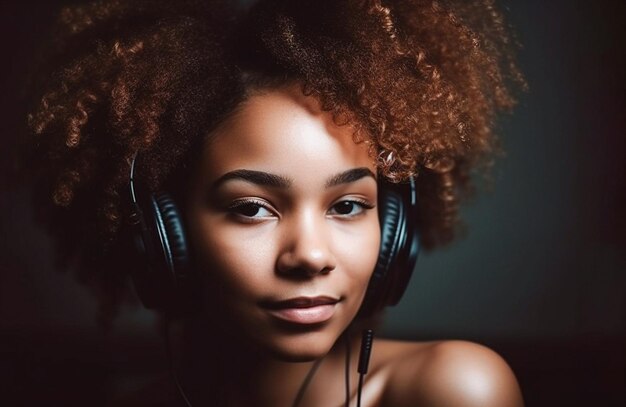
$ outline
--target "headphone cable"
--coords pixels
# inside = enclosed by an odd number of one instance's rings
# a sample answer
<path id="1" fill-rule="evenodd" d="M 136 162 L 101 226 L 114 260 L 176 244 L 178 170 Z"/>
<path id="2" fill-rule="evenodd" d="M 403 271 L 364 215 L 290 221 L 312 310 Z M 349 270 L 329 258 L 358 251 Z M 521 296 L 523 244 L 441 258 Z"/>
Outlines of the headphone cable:
<path id="1" fill-rule="evenodd" d="M 305 392 L 318 369 L 323 359 L 324 358 L 318 358 L 314 363 L 304 380 L 300 387 L 292 405 L 292 407 L 297 407 L 300 403 L 304 396 Z"/>
<path id="2" fill-rule="evenodd" d="M 186 407 L 193 407 L 186 395 L 186 394 L 179 380 L 176 369 L 174 365 L 173 355 L 171 347 L 170 334 L 170 328 L 171 324 L 169 318 L 166 318 L 165 323 L 164 331 L 166 354 L 167 361 L 168 365 L 168 369 L 176 387 L 179 397 Z"/>
<path id="3" fill-rule="evenodd" d="M 168 369 L 176 387 L 179 398 L 186 407 L 193 407 L 186 394 L 178 377 L 177 371 L 174 365 L 173 355 L 170 337 L 170 319 L 166 318 L 164 329 L 164 336 Z M 319 358 L 312 366 L 300 387 L 293 403 L 291 407 L 297 407 L 304 396 L 305 392 L 324 358 Z M 347 353 L 346 372 L 346 407 L 348 407 L 349 399 L 349 374 L 347 368 L 349 365 L 349 353 Z"/>
<path id="4" fill-rule="evenodd" d="M 364 379 L 364 375 L 367 374 L 368 368 L 374 337 L 374 333 L 372 329 L 365 329 L 362 335 L 361 346 L 358 365 L 358 369 L 359 377 L 357 395 L 357 407 L 361 407 L 361 396 Z"/>
<path id="5" fill-rule="evenodd" d="M 350 368 L 351 346 L 350 336 L 346 333 L 346 339 L 345 341 L 346 345 L 345 368 L 345 407 L 349 407 L 350 399 Z"/>
<path id="6" fill-rule="evenodd" d="M 357 395 L 357 407 L 361 407 L 361 398 L 364 376 L 367 373 L 374 335 L 373 330 L 368 329 L 363 332 L 358 369 L 359 377 Z M 164 336 L 168 369 L 176 387 L 178 395 L 186 407 L 193 407 L 186 394 L 178 377 L 177 371 L 174 365 L 173 355 L 171 347 L 170 332 L 170 319 L 166 317 L 164 329 Z M 297 407 L 301 401 L 310 383 L 324 358 L 319 358 L 312 366 L 300 387 L 291 407 Z M 345 371 L 345 406 L 349 407 L 350 397 L 350 377 L 349 370 L 350 364 L 351 346 L 349 337 L 346 342 Z"/>

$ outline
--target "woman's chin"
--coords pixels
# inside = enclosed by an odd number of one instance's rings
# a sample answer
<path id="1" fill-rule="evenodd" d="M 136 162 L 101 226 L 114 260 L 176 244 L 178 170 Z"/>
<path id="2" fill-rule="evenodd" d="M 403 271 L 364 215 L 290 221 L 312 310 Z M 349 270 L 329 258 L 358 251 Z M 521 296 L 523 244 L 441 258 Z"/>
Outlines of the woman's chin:
<path id="1" fill-rule="evenodd" d="M 279 338 L 267 344 L 269 351 L 273 357 L 279 360 L 287 362 L 309 362 L 326 356 L 333 346 L 338 337 L 325 333 L 316 332 L 318 333 L 291 335 L 286 338 Z"/>
<path id="2" fill-rule="evenodd" d="M 274 349 L 270 349 L 270 353 L 274 358 L 283 362 L 299 363 L 302 362 L 310 362 L 324 357 L 329 352 L 330 348 L 329 348 L 322 352 L 313 352 L 309 349 L 304 349 L 300 350 L 296 349 L 290 349 L 276 348 Z"/>

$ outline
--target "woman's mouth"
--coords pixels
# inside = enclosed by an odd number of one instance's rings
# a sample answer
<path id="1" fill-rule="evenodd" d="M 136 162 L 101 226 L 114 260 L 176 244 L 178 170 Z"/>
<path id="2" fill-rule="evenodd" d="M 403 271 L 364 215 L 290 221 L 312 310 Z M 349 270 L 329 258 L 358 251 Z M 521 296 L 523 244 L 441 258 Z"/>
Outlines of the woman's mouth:
<path id="1" fill-rule="evenodd" d="M 321 323 L 327 321 L 334 315 L 335 309 L 339 299 L 327 296 L 318 296 L 316 297 L 300 297 L 277 301 L 270 301 L 262 302 L 261 306 L 266 309 L 273 316 L 283 321 L 292 323 L 305 325 Z"/>

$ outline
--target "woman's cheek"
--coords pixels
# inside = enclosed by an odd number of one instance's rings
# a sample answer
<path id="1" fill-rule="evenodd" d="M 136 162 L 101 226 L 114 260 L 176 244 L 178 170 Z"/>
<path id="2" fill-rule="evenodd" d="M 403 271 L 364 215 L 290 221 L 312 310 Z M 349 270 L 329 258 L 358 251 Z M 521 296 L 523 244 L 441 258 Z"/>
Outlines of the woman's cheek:
<path id="1" fill-rule="evenodd" d="M 340 254 L 341 262 L 345 271 L 351 279 L 362 280 L 368 281 L 375 267 L 378 256 L 380 241 L 380 232 L 378 222 L 371 221 L 364 224 L 361 228 L 348 232 L 338 233 L 336 240 L 336 252 Z"/>
<path id="2" fill-rule="evenodd" d="M 274 263 L 272 259 L 276 244 L 268 234 L 265 225 L 256 228 L 252 228 L 239 225 L 218 225 L 213 225 L 205 235 L 201 255 L 208 270 L 205 271 L 211 279 L 215 278 L 226 284 L 232 290 L 248 292 L 256 289 L 263 288 L 262 277 L 273 273 Z"/>

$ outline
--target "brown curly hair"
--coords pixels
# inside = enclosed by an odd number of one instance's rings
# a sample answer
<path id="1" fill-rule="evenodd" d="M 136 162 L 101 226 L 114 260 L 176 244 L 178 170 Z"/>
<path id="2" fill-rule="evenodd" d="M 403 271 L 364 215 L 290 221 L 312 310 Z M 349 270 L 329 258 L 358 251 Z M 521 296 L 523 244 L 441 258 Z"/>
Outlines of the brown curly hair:
<path id="1" fill-rule="evenodd" d="M 175 189 L 197 159 L 194 153 L 206 137 L 255 88 L 272 88 L 288 82 L 300 83 L 305 94 L 316 96 L 338 124 L 349 123 L 355 127 L 355 142 L 368 142 L 381 174 L 398 183 L 416 174 L 420 198 L 418 221 L 423 247 L 430 249 L 452 240 L 457 224 L 457 203 L 470 191 L 470 170 L 487 161 L 497 149 L 494 129 L 497 112 L 513 107 L 512 89 L 524 84 L 512 56 L 514 45 L 502 16 L 491 1 L 373 0 L 290 0 L 260 1 L 250 8 L 237 7 L 225 1 L 188 1 L 182 2 L 106 0 L 62 9 L 50 57 L 48 84 L 28 119 L 33 137 L 27 141 L 27 162 L 37 184 L 36 209 L 58 242 L 62 259 L 74 265 L 80 280 L 99 290 L 104 317 L 111 316 L 122 299 L 128 299 L 125 280 L 129 264 L 123 265 L 124 245 L 119 243 L 127 209 L 129 164 L 136 151 L 141 155 L 141 178 L 150 190 Z"/>

